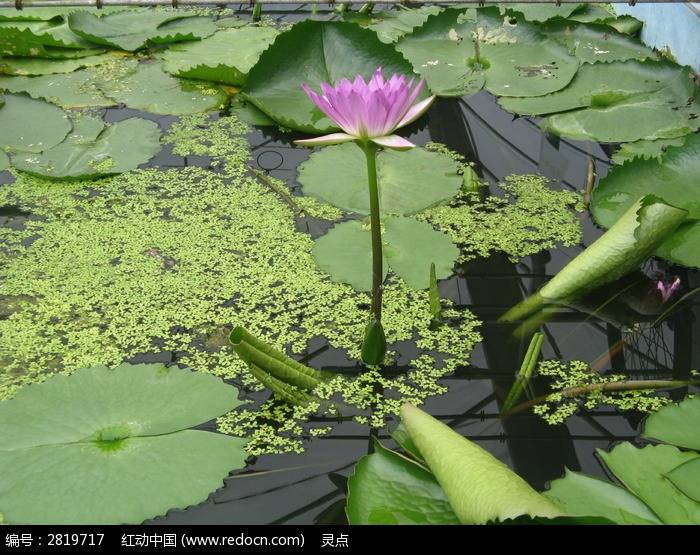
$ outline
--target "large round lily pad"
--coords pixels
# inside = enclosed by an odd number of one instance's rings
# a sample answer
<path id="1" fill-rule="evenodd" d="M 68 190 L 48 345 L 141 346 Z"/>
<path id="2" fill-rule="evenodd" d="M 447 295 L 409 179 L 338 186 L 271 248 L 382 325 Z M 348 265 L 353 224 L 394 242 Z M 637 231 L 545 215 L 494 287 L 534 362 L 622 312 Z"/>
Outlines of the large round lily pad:
<path id="1" fill-rule="evenodd" d="M 180 115 L 202 112 L 218 109 L 226 102 L 226 94 L 218 87 L 214 85 L 179 79 L 164 72 L 158 63 L 140 63 L 134 71 L 118 78 L 103 78 L 97 81 L 97 86 L 104 95 L 131 108 L 157 114 Z"/>
<path id="2" fill-rule="evenodd" d="M 37 153 L 52 147 L 61 142 L 72 128 L 71 123 L 66 113 L 56 106 L 40 100 L 36 100 L 23 95 L 5 94 L 4 99 L 4 106 L 0 107 L 0 150 L 21 151 Z"/>
<path id="3" fill-rule="evenodd" d="M 630 60 L 623 62 L 584 64 L 572 82 L 566 89 L 544 96 L 528 98 L 502 98 L 498 101 L 507 110 L 519 114 L 536 115 L 553 114 L 544 122 L 547 129 L 559 135 L 580 139 L 587 139 L 605 142 L 628 142 L 642 139 L 673 138 L 687 134 L 700 127 L 700 109 L 693 99 L 697 91 L 688 69 L 667 62 Z"/>
<path id="4" fill-rule="evenodd" d="M 451 276 L 459 252 L 448 236 L 434 229 L 430 224 L 405 217 L 387 216 L 382 219 L 383 229 L 382 239 L 385 268 L 389 267 L 411 287 L 417 289 L 429 288 L 430 281 L 430 267 L 433 262 L 436 268 L 436 277 L 440 279 Z M 359 291 L 371 291 L 371 275 L 372 261 L 370 228 L 359 221 L 354 220 L 338 224 L 325 235 L 317 239 L 313 252 L 319 267 L 329 274 L 332 280 L 349 284 Z"/>
<path id="5" fill-rule="evenodd" d="M 99 65 L 113 59 L 111 54 L 97 54 L 99 55 L 89 56 L 83 58 L 65 59 L 48 59 L 25 57 L 4 58 L 0 60 L 0 72 L 8 75 L 29 76 L 70 73 L 78 69 Z"/>
<path id="6" fill-rule="evenodd" d="M 502 17 L 496 7 L 477 10 L 449 9 L 430 17 L 423 26 L 400 40 L 396 47 L 411 61 L 416 71 L 426 78 L 432 90 L 443 96 L 460 96 L 478 91 L 482 85 L 495 95 L 526 96 L 542 95 L 564 88 L 576 73 L 579 63 L 564 47 L 545 38 L 536 26 L 518 17 Z"/>
<path id="7" fill-rule="evenodd" d="M 210 37 L 198 42 L 193 42 L 174 46 L 165 52 L 163 68 L 168 73 L 181 77 L 222 83 L 239 86 L 244 84 L 248 73 L 255 64 L 264 50 L 271 44 L 278 32 L 270 27 L 242 27 L 222 30 Z"/>
<path id="8" fill-rule="evenodd" d="M 133 169 L 146 162 L 161 149 L 159 126 L 154 122 L 139 118 L 131 118 L 107 126 L 98 118 L 90 116 L 83 116 L 76 121 L 73 130 L 62 143 L 39 154 L 28 154 L 20 153 L 12 156 L 12 165 L 20 170 L 47 177 L 58 179 L 67 179 L 88 178 L 125 172 Z"/>
<path id="9" fill-rule="evenodd" d="M 678 263 L 700 268 L 700 186 L 697 179 L 700 174 L 700 135 L 690 135 L 682 146 L 668 148 L 660 162 L 656 159 L 635 159 L 615 168 L 603 179 L 593 193 L 591 201 L 591 210 L 596 221 L 604 227 L 611 227 L 627 209 L 639 198 L 647 194 L 656 195 L 669 204 L 687 210 L 689 221 L 681 225 L 661 246 L 657 251 L 658 255 Z"/>
<path id="10" fill-rule="evenodd" d="M 160 364 L 146 365 L 124 364 L 112 370 L 105 367 L 80 370 L 69 376 L 56 376 L 41 384 L 25 387 L 11 400 L 0 403 L 0 422 L 3 432 L 0 442 L 0 505 L 6 521 L 15 524 L 106 524 L 137 523 L 162 514 L 172 508 L 182 508 L 200 502 L 221 485 L 230 470 L 243 467 L 246 456 L 244 449 L 245 440 L 214 433 L 187 429 L 212 419 L 238 406 L 237 390 L 214 377 Z"/>
<path id="11" fill-rule="evenodd" d="M 83 11 L 72 13 L 67 19 L 72 31 L 90 42 L 130 51 L 134 51 L 145 47 L 149 42 L 166 43 L 200 39 L 214 33 L 217 28 L 212 19 L 207 17 L 197 17 L 196 11 L 164 10 L 154 10 L 147 8 L 140 8 L 102 15 L 96 15 Z"/>
<path id="12" fill-rule="evenodd" d="M 462 182 L 456 163 L 447 156 L 418 148 L 402 152 L 391 150 L 379 152 L 377 159 L 380 199 L 380 209 L 385 213 L 406 215 L 413 214 L 451 198 L 458 192 Z M 344 210 L 361 214 L 369 214 L 369 198 L 365 155 L 355 143 L 346 143 L 341 145 L 326 147 L 312 154 L 309 160 L 300 165 L 298 178 L 305 194 L 313 195 Z"/>
<path id="13" fill-rule="evenodd" d="M 374 32 L 346 22 L 327 22 L 308 20 L 296 24 L 292 29 L 277 36 L 274 43 L 261 55 L 259 61 L 251 71 L 244 92 L 246 98 L 277 122 L 289 128 L 310 133 L 324 133 L 338 129 L 309 99 L 302 89 L 302 84 L 306 83 L 317 90 L 320 82 L 335 83 L 343 78 L 354 78 L 358 73 L 368 80 L 378 67 L 382 67 L 386 75 L 397 73 L 412 76 L 413 71 L 409 63 L 389 45 L 382 43 Z"/>

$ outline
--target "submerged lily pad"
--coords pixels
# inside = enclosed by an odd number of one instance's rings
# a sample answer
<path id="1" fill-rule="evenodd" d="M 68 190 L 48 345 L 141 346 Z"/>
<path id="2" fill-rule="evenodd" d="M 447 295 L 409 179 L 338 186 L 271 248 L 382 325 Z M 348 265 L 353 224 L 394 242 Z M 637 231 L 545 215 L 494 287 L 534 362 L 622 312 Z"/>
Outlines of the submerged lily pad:
<path id="1" fill-rule="evenodd" d="M 3 98 L 5 103 L 0 109 L 0 128 L 3 132 L 0 136 L 0 150 L 19 151 L 37 153 L 53 147 L 62 141 L 73 127 L 66 113 L 56 106 L 40 100 L 36 100 L 23 95 L 6 94 Z"/>
<path id="2" fill-rule="evenodd" d="M 251 71 L 243 94 L 247 99 L 277 122 L 288 128 L 311 133 L 326 132 L 338 129 L 309 99 L 301 87 L 304 82 L 317 89 L 321 81 L 334 83 L 343 78 L 352 78 L 359 73 L 367 80 L 378 67 L 382 67 L 386 75 L 397 73 L 411 76 L 413 72 L 410 65 L 389 45 L 382 43 L 372 31 L 347 22 L 327 22 L 308 20 L 296 24 L 288 31 L 277 36 L 274 42 L 260 57 L 259 61 Z"/>
<path id="3" fill-rule="evenodd" d="M 275 29 L 268 27 L 242 27 L 222 30 L 210 37 L 198 42 L 174 46 L 165 52 L 163 68 L 166 72 L 181 77 L 222 83 L 239 86 L 244 84 L 248 73 L 258 60 L 262 52 L 271 44 L 278 33 Z"/>
<path id="4" fill-rule="evenodd" d="M 169 10 L 154 10 L 147 8 L 140 8 L 100 16 L 81 11 L 73 13 L 67 18 L 72 32 L 94 43 L 130 51 L 140 50 L 150 42 L 159 43 L 167 43 L 201 39 L 214 33 L 217 29 L 212 19 L 207 17 L 199 17 L 195 11 Z"/>
<path id="5" fill-rule="evenodd" d="M 621 165 L 636 158 L 661 160 L 662 155 L 665 153 L 669 146 L 682 146 L 685 142 L 687 136 L 683 136 L 677 138 L 669 139 L 643 140 L 622 144 L 619 150 L 612 155 L 612 161 L 616 164 Z"/>
<path id="6" fill-rule="evenodd" d="M 604 227 L 611 227 L 638 198 L 647 194 L 656 194 L 669 204 L 687 210 L 689 220 L 681 225 L 656 251 L 658 255 L 675 262 L 689 266 L 700 267 L 700 185 L 697 180 L 700 173 L 700 136 L 694 134 L 687 137 L 684 146 L 668 148 L 660 163 L 655 159 L 636 159 L 614 168 L 600 183 L 593 193 L 591 200 L 591 210 L 596 221 Z"/>
<path id="7" fill-rule="evenodd" d="M 97 86 L 103 94 L 117 102 L 122 103 L 131 108 L 157 114 L 181 115 L 208 111 L 218 109 L 224 105 L 227 97 L 219 86 L 193 81 L 182 80 L 165 73 L 157 63 L 140 63 L 133 72 L 116 79 L 107 77 L 97 80 Z"/>
<path id="8" fill-rule="evenodd" d="M 693 98 L 697 91 L 688 69 L 667 62 L 657 61 L 642 62 L 631 60 L 626 62 L 587 64 L 583 65 L 571 84 L 564 90 L 545 96 L 529 98 L 502 98 L 498 101 L 506 110 L 520 114 L 535 115 L 554 114 L 545 121 L 545 127 L 556 134 L 579 139 L 587 139 L 605 142 L 628 142 L 644 139 L 673 138 L 687 134 L 700 127 L 700 110 Z"/>
<path id="9" fill-rule="evenodd" d="M 0 422 L 3 432 L 0 442 L 0 502 L 6 522 L 20 524 L 112 524 L 137 523 L 162 514 L 172 508 L 184 508 L 204 500 L 210 492 L 220 487 L 229 471 L 244 466 L 245 456 L 245 440 L 214 433 L 187 429 L 212 419 L 241 405 L 236 390 L 214 377 L 160 364 L 146 365 L 124 364 L 112 370 L 105 367 L 79 370 L 70 376 L 55 376 L 43 383 L 24 388 L 11 400 L 0 403 Z"/>
<path id="10" fill-rule="evenodd" d="M 462 181 L 457 164 L 445 155 L 417 148 L 402 152 L 388 149 L 377 154 L 377 162 L 380 198 L 380 209 L 385 213 L 406 215 L 413 214 L 451 198 L 459 191 Z M 326 147 L 312 154 L 309 160 L 299 166 L 298 180 L 302 186 L 304 193 L 315 196 L 344 210 L 361 214 L 369 214 L 369 199 L 365 155 L 355 143 L 346 143 L 341 145 Z"/>
<path id="11" fill-rule="evenodd" d="M 6 153 L 4 151 L 0 150 L 0 171 L 4 171 L 5 170 L 10 166 L 10 162 L 8 157 Z"/>
<path id="12" fill-rule="evenodd" d="M 429 287 L 431 263 L 435 264 L 437 278 L 442 279 L 451 276 L 459 252 L 448 236 L 435 230 L 430 224 L 405 217 L 387 216 L 382 221 L 384 230 L 382 239 L 385 269 L 390 268 L 414 289 L 424 289 Z M 371 291 L 371 273 L 372 261 L 370 228 L 359 221 L 353 220 L 335 225 L 327 234 L 317 239 L 313 252 L 319 267 L 330 275 L 333 281 L 348 283 L 360 291 Z"/>
<path id="13" fill-rule="evenodd" d="M 12 156 L 12 165 L 18 169 L 34 174 L 57 179 L 67 179 L 88 178 L 125 172 L 133 169 L 146 162 L 160 150 L 160 129 L 155 122 L 138 118 L 130 118 L 107 126 L 98 118 L 84 115 L 75 122 L 73 130 L 62 143 L 37 155 L 16 154 Z"/>
<path id="14" fill-rule="evenodd" d="M 588 23 L 593 23 L 605 25 L 610 27 L 621 33 L 632 35 L 636 34 L 643 26 L 643 22 L 629 15 L 616 16 L 604 7 L 588 4 L 584 10 L 575 13 L 568 17 L 570 20 Z"/>
<path id="15" fill-rule="evenodd" d="M 399 42 L 397 47 L 411 62 L 416 70 L 423 76 L 434 91 L 445 96 L 460 96 L 478 91 L 482 85 L 495 95 L 525 96 L 543 95 L 561 89 L 569 83 L 576 73 L 579 63 L 564 47 L 542 35 L 537 27 L 519 18 L 502 18 L 496 8 L 467 12 L 451 9 L 430 17 L 422 27 Z M 477 55 L 476 42 L 480 47 Z"/>
<path id="16" fill-rule="evenodd" d="M 351 525 L 364 524 L 460 524 L 444 492 L 433 475 L 423 467 L 375 442 L 375 452 L 360 459 L 348 481 L 348 496 L 346 510 L 348 521 Z"/>

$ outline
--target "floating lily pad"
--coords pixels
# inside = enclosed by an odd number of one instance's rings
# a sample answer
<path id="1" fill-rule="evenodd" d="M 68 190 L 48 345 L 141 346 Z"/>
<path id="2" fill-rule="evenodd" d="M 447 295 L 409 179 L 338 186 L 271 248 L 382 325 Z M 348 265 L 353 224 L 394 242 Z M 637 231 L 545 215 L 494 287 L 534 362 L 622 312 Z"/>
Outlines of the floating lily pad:
<path id="1" fill-rule="evenodd" d="M 686 136 L 670 139 L 643 140 L 622 144 L 619 150 L 612 155 L 612 161 L 616 164 L 623 164 L 636 158 L 661 160 L 662 155 L 665 153 L 669 146 L 682 146 L 685 142 Z"/>
<path id="2" fill-rule="evenodd" d="M 153 10 L 146 7 L 99 16 L 81 11 L 71 14 L 68 19 L 71 30 L 78 35 L 94 43 L 130 51 L 135 51 L 145 47 L 149 42 L 160 43 L 167 43 L 201 39 L 214 33 L 217 28 L 212 19 L 207 17 L 199 17 L 195 11 L 167 10 Z"/>
<path id="3" fill-rule="evenodd" d="M 459 252 L 448 236 L 435 230 L 430 224 L 405 217 L 386 216 L 382 221 L 384 230 L 382 239 L 385 268 L 389 267 L 411 287 L 417 289 L 429 288 L 430 270 L 431 263 L 435 263 L 437 279 L 450 277 Z M 316 240 L 313 253 L 319 267 L 329 274 L 333 281 L 348 283 L 357 290 L 364 291 L 371 290 L 371 273 L 372 261 L 370 228 L 359 221 L 354 220 L 338 224 L 325 235 Z"/>
<path id="4" fill-rule="evenodd" d="M 96 75 L 91 69 L 55 75 L 42 75 L 34 77 L 18 76 L 6 76 L 0 77 L 0 88 L 12 92 L 25 92 L 33 98 L 42 98 L 64 108 L 76 108 L 114 106 L 116 102 L 103 94 L 95 85 Z"/>
<path id="5" fill-rule="evenodd" d="M 647 194 L 656 194 L 669 204 L 688 210 L 688 221 L 682 225 L 655 251 L 658 255 L 675 262 L 689 266 L 700 267 L 700 185 L 697 180 L 700 173 L 700 135 L 689 135 L 683 146 L 668 148 L 660 163 L 655 159 L 646 160 L 636 159 L 614 168 L 600 183 L 593 193 L 591 200 L 591 210 L 596 221 L 604 227 L 611 227 L 620 217 L 638 198 Z"/>
<path id="6" fill-rule="evenodd" d="M 602 479 L 571 471 L 567 469 L 564 477 L 553 481 L 549 489 L 542 494 L 551 499 L 559 505 L 571 516 L 586 516 L 591 515 L 602 516 L 617 524 L 662 524 L 655 514 L 641 501 L 634 495 L 625 489 Z"/>
<path id="7" fill-rule="evenodd" d="M 667 405 L 657 412 L 650 415 L 645 422 L 643 437 L 652 439 L 688 449 L 700 450 L 700 438 L 696 432 L 700 426 L 700 398 L 695 397 L 686 399 L 680 404 Z"/>
<path id="8" fill-rule="evenodd" d="M 99 65 L 113 58 L 111 54 L 100 54 L 102 55 L 87 56 L 83 58 L 67 59 L 49 59 L 20 57 L 0 59 L 0 73 L 17 76 L 31 76 L 70 73 L 78 69 Z"/>
<path id="9" fill-rule="evenodd" d="M 50 178 L 61 179 L 91 178 L 103 175 L 116 174 L 131 170 L 146 162 L 160 150 L 160 129 L 155 122 L 138 118 L 132 118 L 106 126 L 101 119 L 90 116 L 83 116 L 75 122 L 73 130 L 62 143 L 37 155 L 16 154 L 12 156 L 12 165 L 20 170 Z"/>
<path id="10" fill-rule="evenodd" d="M 226 95 L 219 87 L 209 84 L 178 79 L 164 72 L 158 63 L 140 63 L 133 73 L 129 73 L 118 79 L 106 78 L 97 81 L 97 86 L 104 95 L 131 108 L 157 114 L 181 115 L 208 111 L 221 108 L 226 102 Z"/>
<path id="11" fill-rule="evenodd" d="M 632 59 L 642 60 L 655 57 L 654 51 L 643 44 L 637 39 L 615 31 L 604 25 L 577 23 L 556 21 L 548 24 L 544 27 L 547 36 L 553 38 L 567 47 L 578 58 L 586 63 L 621 61 Z"/>
<path id="12" fill-rule="evenodd" d="M 105 6 L 99 9 L 95 8 L 77 7 L 66 6 L 66 7 L 30 7 L 25 6 L 21 11 L 14 8 L 0 8 L 0 21 L 49 21 L 55 19 L 65 19 L 66 16 L 76 11 L 84 11 L 101 14 L 119 11 L 123 11 L 130 8 L 115 6 Z"/>
<path id="13" fill-rule="evenodd" d="M 413 214 L 451 198 L 459 191 L 462 182 L 456 163 L 447 156 L 419 148 L 405 151 L 386 150 L 378 153 L 377 160 L 381 211 L 385 213 L 406 215 Z M 299 166 L 298 180 L 301 184 L 305 194 L 315 196 L 344 210 L 361 214 L 369 214 L 369 200 L 365 154 L 355 143 L 346 143 L 341 145 L 326 147 L 312 154 L 309 160 Z"/>
<path id="14" fill-rule="evenodd" d="M 613 28 L 619 32 L 631 35 L 636 34 L 643 26 L 643 22 L 629 15 L 617 16 L 607 10 L 603 7 L 591 5 L 589 3 L 583 11 L 577 12 L 568 17 L 570 20 L 588 23 L 593 23 L 606 25 Z"/>
<path id="15" fill-rule="evenodd" d="M 700 458 L 696 452 L 683 452 L 674 446 L 666 445 L 648 445 L 640 450 L 630 443 L 621 443 L 609 452 L 598 450 L 598 454 L 606 465 L 625 487 L 645 503 L 666 524 L 700 524 L 700 503 L 686 496 L 667 479 L 666 475 L 683 463 Z"/>
<path id="16" fill-rule="evenodd" d="M 670 471 L 666 475 L 667 479 L 680 491 L 686 496 L 694 501 L 700 503 L 700 456 L 682 464 Z"/>
<path id="17" fill-rule="evenodd" d="M 0 150 L 0 171 L 4 171 L 5 170 L 10 166 L 10 162 L 8 157 L 6 153 L 4 151 Z"/>
<path id="18" fill-rule="evenodd" d="M 688 69 L 667 62 L 630 60 L 623 62 L 584 64 L 570 85 L 564 90 L 545 96 L 529 98 L 502 98 L 498 101 L 506 110 L 519 114 L 535 115 L 552 114 L 544 124 L 547 129 L 556 134 L 573 138 L 595 140 L 603 142 L 630 142 L 642 139 L 673 138 L 687 134 L 700 127 L 700 110 L 693 98 L 697 92 Z"/>
<path id="19" fill-rule="evenodd" d="M 394 43 L 401 37 L 412 32 L 416 28 L 422 25 L 427 20 L 430 15 L 434 15 L 442 11 L 442 8 L 435 6 L 424 6 L 414 9 L 400 9 L 375 13 L 370 16 L 365 15 L 358 12 L 346 12 L 343 17 L 347 20 L 368 28 L 376 32 L 379 39 L 385 43 Z"/>
<path id="20" fill-rule="evenodd" d="M 84 41 L 79 37 L 71 32 L 65 23 L 54 24 L 45 22 L 5 22 L 0 24 L 0 56 L 18 56 L 48 58 L 77 58 L 100 53 L 104 50 Z"/>
<path id="21" fill-rule="evenodd" d="M 278 32 L 271 27 L 245 27 L 221 30 L 212 36 L 201 41 L 171 47 L 163 56 L 164 61 L 163 68 L 166 72 L 181 77 L 217 82 L 239 86 L 244 84 L 248 73 L 258 60 L 261 54 L 273 41 Z"/>
<path id="22" fill-rule="evenodd" d="M 478 91 L 482 84 L 495 95 L 524 96 L 543 95 L 564 88 L 574 76 L 580 63 L 562 46 L 545 38 L 536 26 L 516 17 L 502 18 L 496 8 L 476 11 L 445 10 L 439 14 L 430 17 L 422 27 L 398 42 L 397 49 L 406 56 L 435 92 L 444 96 L 460 96 Z M 479 56 L 476 51 L 475 43 L 479 44 Z"/>
<path id="23" fill-rule="evenodd" d="M 184 508 L 204 500 L 210 492 L 220 487 L 230 470 L 243 467 L 246 456 L 244 449 L 245 440 L 214 433 L 187 429 L 210 420 L 240 405 L 236 389 L 214 377 L 160 364 L 134 365 L 124 364 L 112 370 L 105 367 L 79 370 L 70 376 L 55 376 L 43 383 L 23 388 L 13 399 L 0 403 L 0 422 L 3 432 L 0 442 L 0 501 L 6 521 L 18 524 L 134 524 L 162 514 L 172 508 Z"/>
<path id="24" fill-rule="evenodd" d="M 33 152 L 37 153 L 55 146 L 61 142 L 71 130 L 72 126 L 67 114 L 55 105 L 21 95 L 5 94 L 4 99 L 5 103 L 0 109 L 0 128 L 3 132 L 0 136 L 0 150 Z"/>
<path id="25" fill-rule="evenodd" d="M 324 133 L 338 129 L 309 99 L 301 87 L 304 82 L 317 89 L 321 81 L 334 83 L 343 78 L 352 78 L 359 73 L 368 80 L 378 67 L 382 67 L 386 75 L 397 73 L 409 76 L 413 74 L 412 68 L 392 46 L 382 43 L 372 31 L 347 22 L 327 22 L 308 20 L 296 24 L 288 31 L 277 36 L 274 42 L 260 57 L 259 61 L 250 72 L 248 82 L 244 90 L 245 98 L 285 127 L 310 133 Z"/>
<path id="26" fill-rule="evenodd" d="M 349 523 L 353 525 L 362 524 L 460 524 L 444 492 L 433 475 L 423 467 L 375 442 L 375 452 L 360 459 L 348 481 L 348 497 L 346 511 Z"/>
<path id="27" fill-rule="evenodd" d="M 566 18 L 570 16 L 575 12 L 581 11 L 585 4 L 581 3 L 569 3 L 560 5 L 544 2 L 542 3 L 519 3 L 499 4 L 498 6 L 502 14 L 510 14 L 517 13 L 521 14 L 527 21 L 544 22 L 554 18 Z"/>

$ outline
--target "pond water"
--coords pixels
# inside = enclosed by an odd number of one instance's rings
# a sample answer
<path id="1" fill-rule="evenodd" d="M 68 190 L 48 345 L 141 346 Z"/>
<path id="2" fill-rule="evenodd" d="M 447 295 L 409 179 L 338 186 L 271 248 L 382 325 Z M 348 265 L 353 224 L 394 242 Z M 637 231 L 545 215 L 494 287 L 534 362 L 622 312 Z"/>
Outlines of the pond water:
<path id="1" fill-rule="evenodd" d="M 636 438 L 643 415 L 604 407 L 579 413 L 560 425 L 550 425 L 527 411 L 502 420 L 499 412 L 529 345 L 529 338 L 517 339 L 513 325 L 499 323 L 497 317 L 540 287 L 601 234 L 586 211 L 581 214 L 584 244 L 547 250 L 514 263 L 499 254 L 462 265 L 455 276 L 439 283 L 441 297 L 453 300 L 456 307 L 473 311 L 482 322 L 483 342 L 477 345 L 469 364 L 441 381 L 450 389 L 445 395 L 429 398 L 424 409 L 504 461 L 539 491 L 568 468 L 599 476 L 604 473 L 595 456 L 595 448 L 608 449 L 614 442 Z M 155 523 L 260 524 L 344 523 L 345 483 L 356 461 L 371 450 L 374 437 L 395 446 L 386 429 L 378 430 L 354 422 L 329 420 L 333 432 L 307 442 L 305 454 L 266 455 L 255 458 L 203 504 L 181 511 L 171 511 Z M 411 140 L 420 145 L 430 141 L 440 142 L 477 164 L 477 173 L 492 184 L 512 173 L 539 173 L 554 180 L 551 187 L 579 191 L 585 187 L 590 159 L 599 179 L 609 171 L 612 148 L 546 136 L 532 119 L 517 119 L 500 108 L 490 94 L 483 92 L 466 99 L 438 101 L 426 121 L 409 129 Z M 630 326 L 641 319 L 630 307 L 594 315 L 571 308 L 558 308 L 545 325 L 544 359 L 600 361 L 600 369 L 624 373 L 635 379 L 685 379 L 692 368 L 700 368 L 700 343 L 697 339 L 700 302 L 692 298 L 660 325 L 650 326 L 653 316 L 630 332 Z M 282 135 L 272 128 L 260 128 L 249 135 L 255 166 L 298 190 L 296 167 L 310 155 L 308 150 L 292 147 L 293 134 Z M 319 340 L 302 360 L 314 368 L 336 367 L 355 372 L 357 366 Z M 651 261 L 643 269 L 648 276 L 661 271 L 681 278 L 685 292 L 700 285 L 700 272 Z M 207 157 L 176 157 L 166 149 L 148 165 L 162 168 L 185 165 L 208 166 Z M 153 116 L 127 109 L 107 109 L 104 114 L 109 123 L 137 115 L 157 121 L 165 131 L 178 118 Z M 301 5 L 278 10 L 265 9 L 266 15 L 289 21 L 308 16 L 308 7 Z M 306 217 L 297 221 L 298 229 L 315 237 L 324 233 L 328 224 Z M 590 299 L 590 311 L 604 302 L 626 285 L 614 284 Z M 132 362 L 177 362 L 177 353 L 166 352 L 135 358 Z M 16 225 L 26 214 L 0 212 L 0 225 Z M 540 382 L 532 383 L 535 395 L 548 391 Z M 256 402 L 268 398 L 269 392 L 251 394 Z M 669 395 L 680 400 L 687 392 L 680 388 Z M 401 365 L 386 371 L 402 372 Z M 412 345 L 399 346 L 410 352 Z M 211 422 L 203 428 L 216 429 Z M 0 174 L 0 184 L 8 177 Z"/>
<path id="2" fill-rule="evenodd" d="M 595 448 L 607 449 L 616 442 L 636 438 L 643 414 L 621 413 L 604 407 L 571 417 L 562 425 L 553 426 L 527 412 L 501 420 L 498 413 L 530 342 L 513 337 L 514 326 L 497 322 L 499 316 L 538 288 L 602 233 L 585 213 L 581 215 L 584 233 L 583 245 L 549 250 L 512 264 L 505 256 L 494 256 L 464 264 L 453 278 L 440 282 L 440 295 L 475 313 L 482 321 L 483 342 L 476 346 L 471 362 L 443 380 L 450 392 L 428 400 L 425 409 L 508 464 L 537 489 L 544 489 L 547 482 L 562 475 L 565 467 L 600 476 L 604 473 L 595 456 Z M 233 478 L 205 504 L 182 511 L 172 511 L 158 523 L 280 524 L 344 523 L 345 482 L 356 461 L 371 450 L 374 437 L 394 446 L 389 434 L 352 422 L 328 421 L 335 426 L 329 435 L 308 442 L 306 453 L 261 456 L 244 470 L 244 479 Z M 420 145 L 428 141 L 441 142 L 478 164 L 478 173 L 492 183 L 512 173 L 540 173 L 555 180 L 551 187 L 580 191 L 586 183 L 589 154 L 593 159 L 597 176 L 604 177 L 610 165 L 606 149 L 600 145 L 547 137 L 532 120 L 516 119 L 502 110 L 488 93 L 480 93 L 464 100 L 440 100 L 423 127 L 413 129 L 409 138 Z M 544 327 L 543 357 L 565 360 L 602 360 L 602 370 L 611 369 L 637 379 L 683 378 L 700 363 L 700 348 L 691 339 L 697 336 L 700 303 L 689 303 L 661 326 L 628 333 L 625 325 L 634 321 L 632 315 L 618 314 L 619 320 L 597 318 L 573 309 L 560 309 Z M 296 167 L 310 155 L 306 150 L 292 147 L 292 137 L 265 128 L 254 131 L 249 137 L 256 166 L 296 188 Z M 354 366 L 345 357 L 321 344 L 303 359 L 314 368 Z M 686 290 L 700 285 L 700 274 L 678 267 L 651 267 L 648 262 L 647 273 L 663 270 L 680 276 Z M 318 221 L 299 220 L 299 229 L 317 237 L 326 231 Z M 595 293 L 601 304 L 621 286 L 617 285 Z M 547 388 L 535 383 L 535 394 L 545 393 Z M 672 397 L 681 399 L 686 391 L 675 390 Z M 187 162 L 206 163 L 206 159 Z M 257 399 L 268 398 L 264 392 Z"/>

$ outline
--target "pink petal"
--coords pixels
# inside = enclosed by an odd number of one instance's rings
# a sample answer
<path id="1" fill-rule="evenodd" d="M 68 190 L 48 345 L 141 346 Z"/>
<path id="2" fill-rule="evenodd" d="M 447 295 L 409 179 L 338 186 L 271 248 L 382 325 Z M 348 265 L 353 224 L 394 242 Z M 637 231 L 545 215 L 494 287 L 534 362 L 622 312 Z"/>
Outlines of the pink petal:
<path id="1" fill-rule="evenodd" d="M 405 139 L 397 135 L 388 135 L 381 137 L 375 137 L 370 139 L 375 143 L 381 146 L 388 148 L 399 150 L 405 150 L 410 149 L 415 147 L 416 145 Z"/>
<path id="2" fill-rule="evenodd" d="M 323 146 L 343 143 L 355 140 L 357 137 L 344 133 L 335 133 L 327 135 L 321 136 L 310 139 L 300 140 L 295 140 L 294 143 L 303 146 Z"/>
<path id="3" fill-rule="evenodd" d="M 437 97 L 434 95 L 416 104 L 410 108 L 403 118 L 398 124 L 395 128 L 400 128 L 413 122 L 425 113 L 432 104 Z"/>

